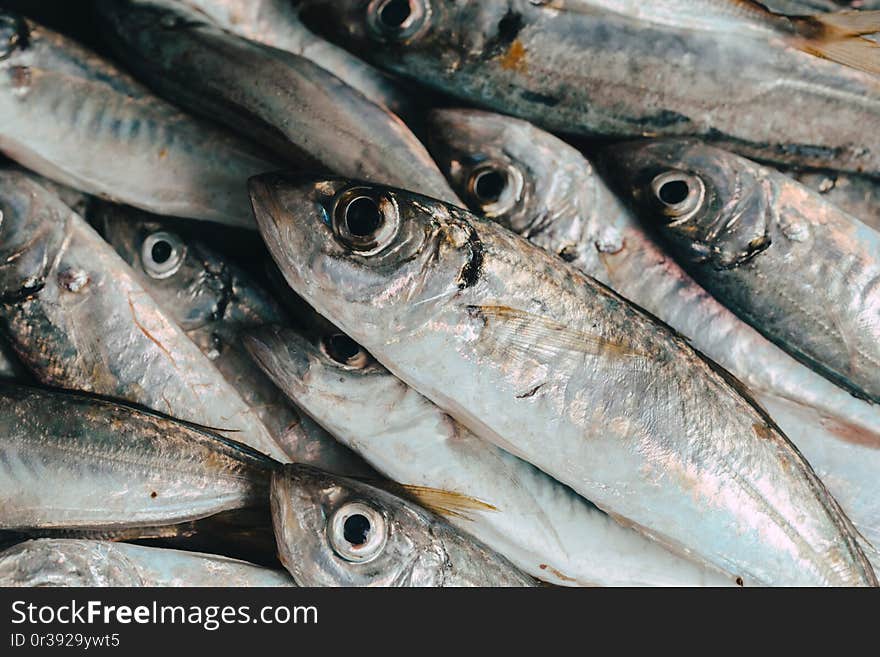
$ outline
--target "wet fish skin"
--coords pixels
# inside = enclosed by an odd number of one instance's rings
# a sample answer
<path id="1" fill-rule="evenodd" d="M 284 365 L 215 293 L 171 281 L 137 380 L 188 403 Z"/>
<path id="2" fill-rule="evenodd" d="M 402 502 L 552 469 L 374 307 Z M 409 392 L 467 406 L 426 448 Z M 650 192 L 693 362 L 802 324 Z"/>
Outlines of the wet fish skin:
<path id="1" fill-rule="evenodd" d="M 7 11 L 0 13 L 0 48 L 9 52 L 0 63 L 0 111 L 5 119 L 0 126 L 0 148 L 8 157 L 54 181 L 93 194 L 166 215 L 214 221 L 242 227 L 253 227 L 244 186 L 249 176 L 276 168 L 258 149 L 233 136 L 186 115 L 158 98 L 107 62 L 72 41 Z"/>
<path id="2" fill-rule="evenodd" d="M 463 535 L 442 520 L 405 499 L 364 483 L 332 475 L 308 466 L 290 464 L 272 474 L 271 503 L 279 553 L 282 561 L 299 586 L 492 587 L 516 587 L 537 586 L 536 581 L 478 542 Z M 364 543 L 354 547 L 343 531 L 346 519 L 358 516 L 367 520 Z"/>
<path id="3" fill-rule="evenodd" d="M 816 476 L 774 424 L 731 376 L 688 347 L 683 339 L 596 282 L 493 223 L 420 195 L 338 179 L 319 180 L 278 174 L 252 178 L 250 188 L 260 232 L 292 288 L 397 375 L 477 435 L 522 458 L 571 487 L 609 513 L 671 546 L 744 579 L 745 584 L 847 583 L 875 585 L 875 577 L 856 543 L 855 532 Z M 376 231 L 357 242 L 336 233 L 324 222 L 331 216 L 337 231 L 354 203 L 361 213 L 366 197 L 382 210 Z M 546 427 L 553 426 L 551 450 Z"/>
<path id="4" fill-rule="evenodd" d="M 861 398 L 880 401 L 880 234 L 786 176 L 732 154 L 689 140 L 673 140 L 614 147 L 605 152 L 611 178 L 646 221 L 651 222 L 671 254 L 707 291 L 776 344 L 823 375 Z M 658 195 L 672 190 L 687 195 L 680 203 L 664 203 Z"/>
<path id="5" fill-rule="evenodd" d="M 117 53 L 164 95 L 196 112 L 225 123 L 271 149 L 278 157 L 294 166 L 352 176 L 423 190 L 445 200 L 456 203 L 456 197 L 422 145 L 401 120 L 308 59 L 286 52 L 269 48 L 222 31 L 200 13 L 162 0 L 117 0 L 98 3 Z"/>
<path id="6" fill-rule="evenodd" d="M 138 281 L 157 303 L 214 364 L 264 424 L 291 461 L 309 464 L 339 474 L 350 476 L 375 476 L 375 471 L 292 405 L 246 353 L 241 340 L 242 332 L 268 324 L 279 325 L 287 322 L 284 313 L 274 300 L 247 271 L 197 238 L 177 231 L 175 222 L 120 206 L 100 204 L 89 218 L 98 225 L 103 236 L 132 269 Z"/>
<path id="7" fill-rule="evenodd" d="M 880 121 L 880 77 L 823 60 L 790 47 L 792 21 L 762 12 L 743 12 L 730 2 L 705 1 L 683 13 L 679 4 L 661 1 L 618 3 L 579 0 L 564 2 L 565 10 L 528 0 L 413 0 L 404 29 L 382 28 L 376 10 L 382 6 L 363 0 L 305 0 L 303 14 L 305 23 L 375 64 L 485 108 L 527 119 L 549 130 L 591 136 L 693 136 L 724 144 L 746 155 L 774 161 L 880 175 L 880 144 L 875 134 L 865 134 L 861 127 Z M 810 120 L 794 121 L 787 110 L 794 105 Z"/>
<path id="8" fill-rule="evenodd" d="M 18 544 L 0 553 L 0 587 L 30 587 L 43 586 L 66 587 L 78 586 L 101 587 L 187 587 L 210 586 L 241 587 L 272 587 L 295 586 L 287 574 L 260 567 L 246 562 L 215 555 L 146 547 L 121 543 L 71 539 L 39 539 Z"/>
<path id="9" fill-rule="evenodd" d="M 429 119 L 431 152 L 471 210 L 514 230 L 551 253 L 558 254 L 586 274 L 608 283 L 616 292 L 650 312 L 690 339 L 694 347 L 734 374 L 753 391 L 760 402 L 807 459 L 861 533 L 874 545 L 880 545 L 880 513 L 874 473 L 880 466 L 880 409 L 856 398 L 786 354 L 708 294 L 675 263 L 654 239 L 651 227 L 645 225 L 612 193 L 584 155 L 554 136 L 519 119 L 477 110 L 444 109 L 433 112 Z M 502 203 L 475 195 L 475 181 L 494 173 Z"/>
<path id="10" fill-rule="evenodd" d="M 802 184 L 823 196 L 826 200 L 859 220 L 876 231 L 880 231 L 880 183 L 870 178 L 858 176 L 852 176 L 835 172 L 809 171 L 788 171 L 782 171 Z"/>
<path id="11" fill-rule="evenodd" d="M 387 477 L 407 485 L 451 491 L 490 504 L 493 509 L 451 509 L 442 515 L 453 525 L 478 539 L 532 576 L 559 586 L 734 586 L 734 577 L 706 569 L 673 555 L 655 543 L 620 525 L 569 489 L 523 461 L 478 438 L 422 396 L 401 382 L 336 330 L 319 337 L 316 344 L 291 329 L 265 327 L 246 336 L 247 349 L 285 392 L 336 436 L 357 451 Z M 336 343 L 342 344 L 343 351 L 333 350 Z"/>
<path id="12" fill-rule="evenodd" d="M 232 510 L 265 507 L 271 471 L 277 464 L 259 453 L 200 428 L 142 409 L 85 395 L 0 383 L 0 422 L 1 426 L 0 529 L 31 533 L 91 532 L 110 536 L 121 531 L 128 539 L 155 536 L 157 528 L 169 527 Z"/>
<path id="13" fill-rule="evenodd" d="M 374 102 L 388 108 L 400 116 L 409 116 L 413 108 L 411 99 L 407 97 L 407 93 L 386 74 L 355 57 L 343 49 L 314 34 L 301 21 L 296 3 L 289 0 L 183 0 L 185 4 L 204 13 L 225 30 L 268 46 L 293 53 L 307 58 L 333 74 Z"/>
<path id="14" fill-rule="evenodd" d="M 169 319 L 137 281 L 132 271 L 86 222 L 54 196 L 19 171 L 0 171 L 0 210 L 3 214 L 0 238 L 0 324 L 21 359 L 40 383 L 120 398 L 219 430 L 234 432 L 236 439 L 280 460 L 287 459 L 255 413 L 181 329 Z"/>

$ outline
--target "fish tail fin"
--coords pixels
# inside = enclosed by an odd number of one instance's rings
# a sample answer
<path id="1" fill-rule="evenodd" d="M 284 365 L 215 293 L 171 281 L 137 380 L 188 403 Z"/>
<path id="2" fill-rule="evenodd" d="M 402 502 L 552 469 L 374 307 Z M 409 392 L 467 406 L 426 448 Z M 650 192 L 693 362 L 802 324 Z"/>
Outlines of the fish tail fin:
<path id="1" fill-rule="evenodd" d="M 880 43 L 863 37 L 880 32 L 880 11 L 849 11 L 790 18 L 798 35 L 795 44 L 800 50 L 819 57 L 830 60 L 854 69 L 880 75 Z"/>

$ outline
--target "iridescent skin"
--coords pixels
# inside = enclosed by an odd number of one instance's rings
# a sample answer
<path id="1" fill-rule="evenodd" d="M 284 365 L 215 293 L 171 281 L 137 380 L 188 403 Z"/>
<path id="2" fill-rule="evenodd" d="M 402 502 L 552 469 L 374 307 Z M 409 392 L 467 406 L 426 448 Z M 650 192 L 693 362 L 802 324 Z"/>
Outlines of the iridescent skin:
<path id="1" fill-rule="evenodd" d="M 592 136 L 692 136 L 728 145 L 746 155 L 777 162 L 799 164 L 880 175 L 880 132 L 863 128 L 880 124 L 880 77 L 812 56 L 793 47 L 791 22 L 738 0 L 696 0 L 683 9 L 679 0 L 411 0 L 405 30 L 382 25 L 381 4 L 367 0 L 305 0 L 303 21 L 375 64 L 479 106 L 523 118 L 552 131 Z"/>
<path id="2" fill-rule="evenodd" d="M 96 208 L 90 218 L 99 225 L 102 234 L 132 269 L 138 281 L 157 303 L 213 363 L 260 419 L 290 460 L 349 476 L 375 476 L 375 472 L 359 458 L 292 405 L 246 353 L 241 342 L 241 333 L 265 325 L 286 323 L 283 311 L 250 273 L 193 236 L 175 232 L 175 223 L 125 207 L 105 204 Z M 162 237 L 161 241 L 175 248 L 167 261 L 158 264 L 144 242 L 151 237 Z"/>
<path id="3" fill-rule="evenodd" d="M 268 477 L 275 463 L 250 449 L 204 430 L 158 414 L 88 396 L 30 388 L 0 383 L 0 502 L 0 529 L 27 532 L 126 532 L 126 538 L 155 535 L 155 530 L 233 510 L 265 507 L 268 491 Z"/>
<path id="4" fill-rule="evenodd" d="M 167 0 L 112 0 L 99 3 L 114 50 L 140 75 L 168 99 L 226 125 L 264 145 L 286 163 L 311 170 L 326 171 L 424 191 L 452 203 L 457 199 L 424 147 L 400 119 L 309 60 L 232 35 L 211 24 L 204 15 Z"/>
<path id="5" fill-rule="evenodd" d="M 526 122 L 506 116 L 474 110 L 438 110 L 429 118 L 430 144 L 433 154 L 468 207 L 519 233 L 547 251 L 561 256 L 586 274 L 608 283 L 613 289 L 686 335 L 696 348 L 733 373 L 749 387 L 815 469 L 862 534 L 874 545 L 880 545 L 880 499 L 875 472 L 880 470 L 880 408 L 857 399 L 791 357 L 737 317 L 692 280 L 659 246 L 648 228 L 609 189 L 582 154 L 564 142 Z M 481 197 L 472 182 L 491 171 L 504 180 L 499 200 Z"/>
<path id="6" fill-rule="evenodd" d="M 240 36 L 305 57 L 335 75 L 374 102 L 385 106 L 400 115 L 406 115 L 410 101 L 403 90 L 382 72 L 311 32 L 300 20 L 296 0 L 182 0 L 185 4 L 202 11 L 223 28 Z"/>
<path id="7" fill-rule="evenodd" d="M 445 414 L 442 410 L 388 372 L 362 351 L 341 363 L 328 355 L 326 339 L 338 334 L 335 330 L 319 339 L 319 347 L 292 330 L 269 327 L 253 333 L 245 338 L 249 350 L 272 379 L 297 403 L 388 478 L 404 484 L 456 492 L 491 505 L 494 509 L 475 509 L 447 515 L 448 522 L 478 539 L 532 576 L 559 586 L 733 586 L 735 578 L 709 570 L 675 555 L 630 529 L 624 528 L 569 489 L 527 463 L 483 441 Z"/>
<path id="8" fill-rule="evenodd" d="M 211 586 L 234 587 L 289 587 L 295 585 L 287 574 L 221 556 L 100 541 L 68 539 L 41 539 L 18 544 L 0 553 L 0 587 L 206 587 Z"/>
<path id="9" fill-rule="evenodd" d="M 689 140 L 671 140 L 647 144 L 637 143 L 606 150 L 610 177 L 644 220 L 653 225 L 665 248 L 702 287 L 769 339 L 818 372 L 861 398 L 880 402 L 880 234 L 790 178 L 738 156 Z M 651 190 L 652 181 L 669 174 L 693 177 L 688 188 L 695 204 L 684 214 L 672 216 Z"/>
<path id="10" fill-rule="evenodd" d="M 439 518 L 406 500 L 364 483 L 331 475 L 307 466 L 289 465 L 273 474 L 271 489 L 271 504 L 280 558 L 299 586 L 468 587 L 520 587 L 537 586 L 537 582 L 482 544 L 462 534 Z M 364 504 L 383 517 L 388 530 L 386 542 L 381 551 L 367 562 L 350 562 L 336 554 L 328 538 L 328 518 L 341 506 L 352 502 Z"/>
<path id="11" fill-rule="evenodd" d="M 85 192 L 161 214 L 213 221 L 244 227 L 253 227 L 244 186 L 249 176 L 276 168 L 249 144 L 185 114 L 151 94 L 138 83 L 88 51 L 65 38 L 5 11 L 0 14 L 0 85 L 0 149 L 8 157 L 50 179 Z"/>
<path id="12" fill-rule="evenodd" d="M 880 181 L 863 176 L 850 176 L 836 172 L 792 171 L 783 171 L 802 184 L 823 196 L 826 200 L 859 220 L 876 231 L 880 231 Z"/>
<path id="13" fill-rule="evenodd" d="M 568 485 L 614 517 L 673 547 L 742 578 L 745 584 L 875 584 L 874 574 L 858 547 L 854 529 L 803 458 L 734 378 L 689 347 L 684 339 L 608 289 L 503 228 L 458 209 L 418 195 L 339 179 L 321 180 L 269 175 L 251 180 L 250 188 L 261 233 L 292 288 L 396 375 L 479 436 L 520 457 Z M 339 234 L 340 208 L 362 193 L 383 209 L 373 256 L 359 253 Z"/>
<path id="14" fill-rule="evenodd" d="M 238 440 L 282 461 L 287 458 L 254 412 L 203 353 L 161 309 L 138 282 L 133 271 L 90 226 L 59 199 L 18 171 L 0 171 L 0 210 L 4 215 L 0 228 L 0 323 L 19 356 L 40 383 L 71 389 L 87 391 L 123 399 L 231 434 Z"/>

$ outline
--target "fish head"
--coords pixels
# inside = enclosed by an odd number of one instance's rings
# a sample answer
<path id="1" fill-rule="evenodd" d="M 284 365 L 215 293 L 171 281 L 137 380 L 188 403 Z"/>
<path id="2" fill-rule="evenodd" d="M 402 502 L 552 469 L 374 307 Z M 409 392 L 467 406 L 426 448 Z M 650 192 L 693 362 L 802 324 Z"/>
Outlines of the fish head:
<path id="1" fill-rule="evenodd" d="M 522 26 L 522 17 L 504 2 L 486 2 L 482 0 L 467 0 L 452 2 L 441 0 L 303 0 L 301 18 L 308 28 L 387 68 L 407 71 L 412 74 L 422 71 L 431 74 L 450 75 L 467 64 L 499 56 L 515 39 Z"/>
<path id="2" fill-rule="evenodd" d="M 729 269 L 747 262 L 769 248 L 774 192 L 773 182 L 760 166 L 743 158 L 693 140 L 662 140 L 617 145 L 607 148 L 603 155 L 610 181 L 633 207 L 640 219 L 649 225 L 673 252 L 678 260 L 686 265 L 705 265 L 719 269 Z"/>
<path id="3" fill-rule="evenodd" d="M 590 219 L 602 203 L 600 186 L 592 166 L 577 150 L 550 134 L 522 120 L 490 112 L 466 109 L 440 109 L 432 111 L 428 120 L 429 144 L 432 154 L 456 191 L 474 213 L 486 217 L 527 238 L 546 231 L 567 232 L 576 223 Z"/>
<path id="4" fill-rule="evenodd" d="M 68 217 L 74 213 L 50 192 L 22 172 L 12 169 L 0 170 L 0 298 L 9 302 L 15 302 L 29 297 L 43 288 L 59 251 L 63 246 Z"/>
<path id="5" fill-rule="evenodd" d="M 326 473 L 313 467 L 291 464 L 273 474 L 271 499 L 273 520 L 282 561 L 299 586 L 399 586 L 432 572 L 439 572 L 445 562 L 442 545 L 432 534 L 432 517 L 413 503 L 367 484 Z"/>
<path id="6" fill-rule="evenodd" d="M 414 305 L 437 304 L 455 295 L 467 282 L 463 280 L 482 260 L 482 252 L 465 217 L 469 213 L 436 200 L 394 188 L 337 178 L 319 179 L 268 173 L 250 180 L 250 192 L 259 229 L 271 253 L 291 287 L 325 317 L 329 317 L 348 335 L 359 335 L 353 328 L 394 333 L 405 323 Z M 452 267 L 460 275 L 442 275 Z"/>

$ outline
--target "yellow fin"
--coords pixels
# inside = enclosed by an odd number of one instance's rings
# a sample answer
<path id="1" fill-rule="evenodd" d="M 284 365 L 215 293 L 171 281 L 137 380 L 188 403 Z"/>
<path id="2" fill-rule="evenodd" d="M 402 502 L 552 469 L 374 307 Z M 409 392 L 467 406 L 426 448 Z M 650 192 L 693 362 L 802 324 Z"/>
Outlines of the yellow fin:
<path id="1" fill-rule="evenodd" d="M 411 498 L 426 509 L 442 517 L 453 517 L 470 520 L 469 511 L 499 511 L 496 507 L 482 501 L 460 493 L 426 487 L 398 484 L 404 494 Z"/>
<path id="2" fill-rule="evenodd" d="M 792 17 L 791 20 L 799 36 L 793 44 L 804 52 L 859 70 L 880 75 L 880 44 L 863 36 L 880 32 L 880 11 L 851 11 L 816 15 L 807 17 Z"/>

